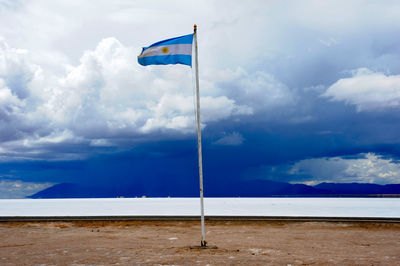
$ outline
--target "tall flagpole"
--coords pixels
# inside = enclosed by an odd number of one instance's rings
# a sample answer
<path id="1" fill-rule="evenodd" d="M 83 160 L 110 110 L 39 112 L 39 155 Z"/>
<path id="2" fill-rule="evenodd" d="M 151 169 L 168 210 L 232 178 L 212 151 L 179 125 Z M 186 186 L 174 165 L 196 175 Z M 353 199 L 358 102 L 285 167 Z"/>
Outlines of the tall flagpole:
<path id="1" fill-rule="evenodd" d="M 199 175 L 200 191 L 200 196 L 201 218 L 201 232 L 202 230 L 201 246 L 204 247 L 206 246 L 205 230 L 204 213 L 203 187 L 203 178 L 202 159 L 202 155 L 201 132 L 200 109 L 199 81 L 198 58 L 197 32 L 197 26 L 195 23 L 194 28 L 194 33 L 195 55 L 195 59 L 196 93 L 196 101 L 197 111 L 196 109 L 197 120 L 198 154 Z"/>

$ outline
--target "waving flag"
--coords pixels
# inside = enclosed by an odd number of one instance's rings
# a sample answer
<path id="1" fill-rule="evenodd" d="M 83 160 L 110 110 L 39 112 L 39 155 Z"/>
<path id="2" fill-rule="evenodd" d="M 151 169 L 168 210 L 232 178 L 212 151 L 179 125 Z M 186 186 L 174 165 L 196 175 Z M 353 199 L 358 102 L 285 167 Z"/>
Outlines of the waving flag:
<path id="1" fill-rule="evenodd" d="M 188 35 L 182 36 L 161 41 L 153 44 L 147 47 L 143 47 L 142 53 L 138 56 L 138 63 L 144 66 L 151 65 L 183 64 L 190 66 L 192 65 L 192 53 L 193 33 Z"/>
<path id="2" fill-rule="evenodd" d="M 216 246 L 207 246 L 205 235 L 204 201 L 203 198 L 203 179 L 201 133 L 200 110 L 199 76 L 198 59 L 197 30 L 197 26 L 195 23 L 194 28 L 194 33 L 192 34 L 165 40 L 155 43 L 147 47 L 144 47 L 141 53 L 138 57 L 138 63 L 144 66 L 153 65 L 182 64 L 192 66 L 192 45 L 194 42 L 195 58 L 194 63 L 195 67 L 191 71 L 195 71 L 196 81 L 196 112 L 197 130 L 198 132 L 197 137 L 199 173 L 201 220 L 201 229 L 202 233 L 201 242 L 201 246 L 194 246 L 194 248 L 216 248 Z"/>

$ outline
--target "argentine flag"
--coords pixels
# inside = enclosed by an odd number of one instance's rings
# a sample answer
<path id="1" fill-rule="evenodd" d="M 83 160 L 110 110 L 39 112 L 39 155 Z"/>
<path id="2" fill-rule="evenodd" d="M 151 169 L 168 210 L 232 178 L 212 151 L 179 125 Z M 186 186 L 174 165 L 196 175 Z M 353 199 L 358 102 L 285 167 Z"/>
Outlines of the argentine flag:
<path id="1" fill-rule="evenodd" d="M 161 41 L 153 44 L 147 47 L 143 47 L 142 53 L 138 56 L 138 63 L 144 66 L 151 65 L 181 64 L 192 66 L 192 50 L 193 34 L 188 35 L 182 36 Z"/>

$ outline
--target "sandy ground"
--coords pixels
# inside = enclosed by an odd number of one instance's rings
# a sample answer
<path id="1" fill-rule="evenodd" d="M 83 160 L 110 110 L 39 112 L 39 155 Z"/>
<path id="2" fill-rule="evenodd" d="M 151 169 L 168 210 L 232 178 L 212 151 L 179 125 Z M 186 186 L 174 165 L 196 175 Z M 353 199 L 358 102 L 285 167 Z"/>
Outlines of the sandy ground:
<path id="1" fill-rule="evenodd" d="M 257 222 L 253 221 L 243 222 L 206 222 L 207 241 L 219 249 L 190 249 L 191 245 L 200 244 L 200 226 L 198 222 L 142 222 L 134 221 L 132 222 L 80 222 L 0 223 L 0 265 L 80 265 L 84 264 L 101 265 L 223 265 L 290 265 L 330 264 L 343 265 L 400 265 L 400 224 L 297 222 Z"/>

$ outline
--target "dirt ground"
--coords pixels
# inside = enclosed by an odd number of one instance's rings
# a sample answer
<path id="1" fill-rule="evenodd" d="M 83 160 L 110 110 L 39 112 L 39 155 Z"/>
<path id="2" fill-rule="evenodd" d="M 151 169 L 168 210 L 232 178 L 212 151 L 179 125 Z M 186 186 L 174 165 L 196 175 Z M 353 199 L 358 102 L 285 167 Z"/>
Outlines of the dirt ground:
<path id="1" fill-rule="evenodd" d="M 400 265 L 400 224 L 344 223 L 306 222 L 265 222 L 255 221 L 241 222 L 235 221 L 229 222 L 215 221 L 206 223 L 207 240 L 209 244 L 216 245 L 218 249 L 190 249 L 190 245 L 198 245 L 200 241 L 200 222 L 168 221 L 151 222 L 127 221 L 129 222 L 82 222 L 0 223 L 0 265 L 154 265 L 238 265 L 308 265 L 312 264 L 361 265 Z"/>

